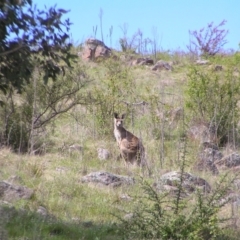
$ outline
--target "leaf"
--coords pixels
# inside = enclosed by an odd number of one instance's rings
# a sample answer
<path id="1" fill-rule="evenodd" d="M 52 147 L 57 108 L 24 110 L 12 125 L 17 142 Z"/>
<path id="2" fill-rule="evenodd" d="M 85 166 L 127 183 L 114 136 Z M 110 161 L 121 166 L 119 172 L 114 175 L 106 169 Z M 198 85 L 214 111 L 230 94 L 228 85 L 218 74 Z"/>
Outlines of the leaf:
<path id="1" fill-rule="evenodd" d="M 60 9 L 57 10 L 61 13 L 67 14 L 66 13 L 70 12 L 70 10 Z"/>

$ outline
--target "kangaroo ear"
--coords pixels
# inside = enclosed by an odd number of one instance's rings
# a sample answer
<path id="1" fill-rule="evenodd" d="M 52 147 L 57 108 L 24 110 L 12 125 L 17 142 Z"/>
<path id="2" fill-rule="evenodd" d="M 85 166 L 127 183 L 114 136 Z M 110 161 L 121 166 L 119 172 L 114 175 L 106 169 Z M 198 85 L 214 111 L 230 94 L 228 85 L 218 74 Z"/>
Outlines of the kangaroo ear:
<path id="1" fill-rule="evenodd" d="M 125 113 L 123 114 L 122 115 L 122 119 L 124 119 L 126 115 Z"/>
<path id="2" fill-rule="evenodd" d="M 114 111 L 114 117 L 117 118 L 118 118 L 118 113 L 115 113 Z"/>

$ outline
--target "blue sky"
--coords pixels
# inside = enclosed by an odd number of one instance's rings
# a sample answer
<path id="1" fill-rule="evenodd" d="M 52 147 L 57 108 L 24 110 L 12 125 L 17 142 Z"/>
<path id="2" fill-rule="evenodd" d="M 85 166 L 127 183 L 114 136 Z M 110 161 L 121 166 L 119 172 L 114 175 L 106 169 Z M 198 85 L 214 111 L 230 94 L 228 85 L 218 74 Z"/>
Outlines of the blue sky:
<path id="1" fill-rule="evenodd" d="M 240 0 L 74 0 L 32 0 L 40 8 L 53 6 L 57 3 L 57 7 L 66 9 L 71 11 L 66 16 L 70 19 L 73 24 L 70 31 L 72 38 L 75 43 L 81 43 L 87 38 L 94 36 L 93 28 L 97 27 L 96 37 L 101 41 L 100 20 L 100 12 L 102 9 L 102 26 L 104 42 L 108 47 L 119 48 L 118 40 L 123 36 L 123 28 L 127 29 L 127 35 L 130 39 L 139 28 L 143 34 L 143 38 L 157 39 L 158 48 L 165 50 L 186 50 L 186 47 L 189 43 L 189 30 L 198 30 L 208 25 L 211 21 L 218 25 L 224 18 L 227 22 L 224 27 L 230 31 L 226 37 L 228 42 L 223 48 L 230 49 L 239 50 L 240 36 Z M 112 26 L 112 40 L 110 43 L 109 32 Z"/>

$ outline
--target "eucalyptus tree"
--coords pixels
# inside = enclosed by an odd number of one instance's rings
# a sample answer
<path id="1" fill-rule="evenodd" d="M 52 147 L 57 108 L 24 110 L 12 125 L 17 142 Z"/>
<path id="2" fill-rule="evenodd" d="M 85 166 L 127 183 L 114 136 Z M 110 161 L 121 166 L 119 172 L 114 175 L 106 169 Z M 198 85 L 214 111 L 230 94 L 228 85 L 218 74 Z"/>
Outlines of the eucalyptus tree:
<path id="1" fill-rule="evenodd" d="M 78 94 L 88 81 L 83 68 L 79 66 L 76 71 L 73 67 L 76 63 L 77 55 L 73 53 L 74 48 L 69 40 L 70 20 L 66 17 L 67 11 L 56 6 L 40 10 L 33 4 L 32 0 L 0 0 L 0 102 L 2 106 L 0 109 L 0 145 L 7 145 L 18 151 L 25 151 L 34 152 L 40 146 L 39 139 L 43 136 L 46 131 L 46 126 L 54 120 L 59 115 L 69 110 L 77 104 L 84 104 L 83 93 Z"/>

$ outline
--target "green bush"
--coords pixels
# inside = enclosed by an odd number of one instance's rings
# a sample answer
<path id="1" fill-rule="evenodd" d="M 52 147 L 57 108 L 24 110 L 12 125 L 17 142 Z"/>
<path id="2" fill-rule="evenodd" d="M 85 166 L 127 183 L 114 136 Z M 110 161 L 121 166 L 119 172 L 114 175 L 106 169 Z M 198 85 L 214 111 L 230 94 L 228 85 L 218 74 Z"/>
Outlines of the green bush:
<path id="1" fill-rule="evenodd" d="M 12 104 L 5 103 L 3 108 L 0 108 L 1 124 L 0 131 L 1 137 L 0 141 L 2 145 L 9 146 L 15 151 L 22 152 L 26 152 L 28 148 L 29 133 L 28 132 L 23 115 L 17 110 L 16 106 L 10 105 Z"/>
<path id="2" fill-rule="evenodd" d="M 46 83 L 44 83 L 41 75 L 38 70 L 34 71 L 32 75 L 32 82 L 22 87 L 23 90 L 22 94 L 18 94 L 13 91 L 10 92 L 8 96 L 4 97 L 4 103 L 2 108 L 0 108 L 1 123 L 0 132 L 0 140 L 1 145 L 10 146 L 14 151 L 37 153 L 43 153 L 43 146 L 51 145 L 48 138 L 49 130 L 46 126 L 53 126 L 54 119 L 56 119 L 61 114 L 65 113 L 78 104 L 86 104 L 86 97 L 82 91 L 85 87 L 89 80 L 85 75 L 84 69 L 79 66 L 75 72 L 66 71 L 64 76 L 59 76 L 56 81 L 50 80 Z"/>
<path id="3" fill-rule="evenodd" d="M 220 223 L 223 223 L 225 219 L 221 219 L 218 214 L 223 206 L 225 206 L 228 200 L 223 200 L 230 183 L 227 179 L 227 175 L 224 175 L 211 193 L 207 195 L 200 190 L 185 198 L 180 197 L 183 188 L 180 183 L 178 187 L 178 193 L 173 196 L 168 193 L 160 193 L 155 190 L 155 188 L 145 181 L 142 181 L 142 185 L 143 193 L 135 198 L 134 207 L 135 205 L 131 218 L 127 220 L 123 218 L 121 218 L 125 235 L 127 239 L 154 239 L 167 240 L 171 239 L 178 240 L 198 240 L 221 239 L 224 235 L 224 231 Z"/>
<path id="4" fill-rule="evenodd" d="M 237 130 L 237 121 L 239 116 L 239 112 L 237 104 L 239 99 L 240 88 L 240 84 L 239 77 L 235 74 L 233 69 L 229 68 L 222 72 L 216 72 L 209 69 L 205 69 L 201 67 L 191 66 L 188 73 L 188 80 L 186 92 L 186 106 L 191 112 L 192 119 L 196 120 L 200 120 L 207 123 L 215 129 L 215 134 L 217 137 L 219 145 L 223 145 L 229 141 L 230 134 L 235 134 L 232 132 Z"/>

